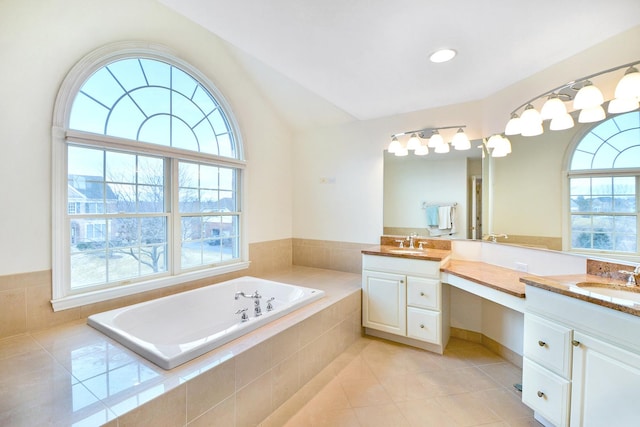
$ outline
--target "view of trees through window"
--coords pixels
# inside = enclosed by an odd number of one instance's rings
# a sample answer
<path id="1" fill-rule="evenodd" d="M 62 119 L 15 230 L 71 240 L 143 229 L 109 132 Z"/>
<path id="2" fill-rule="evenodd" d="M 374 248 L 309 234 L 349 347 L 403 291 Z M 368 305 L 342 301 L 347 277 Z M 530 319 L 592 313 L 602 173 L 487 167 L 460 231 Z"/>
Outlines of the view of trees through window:
<path id="1" fill-rule="evenodd" d="M 240 243 L 239 169 L 216 159 L 223 157 L 237 158 L 238 152 L 228 120 L 216 99 L 197 81 L 187 73 L 167 63 L 148 59 L 124 59 L 101 68 L 86 81 L 75 99 L 70 120 L 70 128 L 83 132 L 82 139 L 67 138 L 67 205 L 65 210 L 69 231 L 70 289 L 119 284 L 199 268 L 209 267 L 239 259 Z M 111 149 L 102 135 L 122 139 L 117 149 Z M 179 152 L 165 150 L 163 146 L 197 154 L 181 156 Z"/>
<path id="2" fill-rule="evenodd" d="M 574 152 L 569 179 L 571 222 L 571 248 L 576 249 L 638 254 L 638 184 L 640 177 L 640 113 L 633 112 L 614 117 L 598 125 L 581 140 Z"/>

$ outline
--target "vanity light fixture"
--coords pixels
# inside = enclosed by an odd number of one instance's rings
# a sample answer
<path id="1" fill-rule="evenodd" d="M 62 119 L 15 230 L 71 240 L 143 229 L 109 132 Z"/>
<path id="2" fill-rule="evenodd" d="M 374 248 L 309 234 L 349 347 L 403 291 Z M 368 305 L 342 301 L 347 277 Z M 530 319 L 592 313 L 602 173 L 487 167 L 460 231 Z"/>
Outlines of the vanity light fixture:
<path id="1" fill-rule="evenodd" d="M 606 118 L 607 113 L 612 114 L 624 113 L 640 108 L 640 72 L 637 67 L 640 63 L 638 60 L 583 77 L 564 84 L 541 94 L 522 104 L 512 111 L 510 120 L 506 123 L 504 135 L 512 135 L 535 136 L 543 133 L 542 120 L 550 120 L 549 129 L 554 130 L 561 130 L 568 129 L 574 126 L 574 119 L 567 110 L 566 102 L 572 101 L 573 111 L 580 111 L 578 115 L 578 122 L 583 123 L 597 122 Z M 606 113 L 603 107 L 605 98 L 600 90 L 590 80 L 599 76 L 617 71 L 625 67 L 626 71 L 616 87 L 614 99 L 609 100 Z M 539 114 L 533 105 L 542 98 L 547 98 L 542 107 Z"/>
<path id="2" fill-rule="evenodd" d="M 450 151 L 449 143 L 445 142 L 438 130 L 449 129 L 458 129 L 452 139 L 451 144 L 456 150 L 466 150 L 471 148 L 470 141 L 464 131 L 465 125 L 458 125 L 454 126 L 433 127 L 403 132 L 391 135 L 391 141 L 387 149 L 389 153 L 393 153 L 397 156 L 403 156 L 407 155 L 409 151 L 413 151 L 415 155 L 422 156 L 429 154 L 429 148 L 433 148 L 435 153 L 446 153 Z M 410 135 L 410 137 L 404 145 L 400 142 L 398 138 L 406 135 Z M 426 144 L 420 139 L 427 139 Z"/>
<path id="3" fill-rule="evenodd" d="M 499 134 L 494 134 L 488 139 L 483 141 L 483 145 L 480 146 L 483 150 L 485 154 L 489 155 L 492 157 L 505 157 L 506 155 L 511 153 L 511 144 L 508 138 Z"/>

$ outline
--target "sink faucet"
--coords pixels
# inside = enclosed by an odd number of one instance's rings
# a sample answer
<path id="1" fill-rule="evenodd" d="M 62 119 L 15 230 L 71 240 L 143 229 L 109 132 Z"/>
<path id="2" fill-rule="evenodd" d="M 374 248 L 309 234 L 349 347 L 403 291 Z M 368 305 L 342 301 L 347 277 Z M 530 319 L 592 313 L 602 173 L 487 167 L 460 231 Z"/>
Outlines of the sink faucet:
<path id="1" fill-rule="evenodd" d="M 640 286 L 640 265 L 637 265 L 633 271 L 620 270 L 619 273 L 624 274 L 628 274 L 627 286 Z"/>
<path id="2" fill-rule="evenodd" d="M 489 234 L 484 236 L 483 238 L 484 240 L 488 240 L 494 243 L 496 243 L 498 238 L 503 237 L 501 238 L 508 239 L 508 235 L 506 234 L 499 234 L 491 233 Z"/>
<path id="3" fill-rule="evenodd" d="M 415 233 L 411 233 L 408 237 L 407 240 L 409 240 L 409 248 L 411 249 L 415 249 L 414 242 L 416 237 L 418 237 L 417 233 L 413 232 Z"/>

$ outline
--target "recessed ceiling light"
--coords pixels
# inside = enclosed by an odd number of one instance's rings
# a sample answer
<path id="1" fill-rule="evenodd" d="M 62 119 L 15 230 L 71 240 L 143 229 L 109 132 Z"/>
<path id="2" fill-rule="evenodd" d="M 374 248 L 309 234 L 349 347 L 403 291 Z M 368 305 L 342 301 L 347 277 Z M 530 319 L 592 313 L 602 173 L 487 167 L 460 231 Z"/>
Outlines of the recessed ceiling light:
<path id="1" fill-rule="evenodd" d="M 457 53 L 455 50 L 451 49 L 441 49 L 437 51 L 436 51 L 430 55 L 430 60 L 435 63 L 440 63 L 449 61 L 455 57 Z"/>

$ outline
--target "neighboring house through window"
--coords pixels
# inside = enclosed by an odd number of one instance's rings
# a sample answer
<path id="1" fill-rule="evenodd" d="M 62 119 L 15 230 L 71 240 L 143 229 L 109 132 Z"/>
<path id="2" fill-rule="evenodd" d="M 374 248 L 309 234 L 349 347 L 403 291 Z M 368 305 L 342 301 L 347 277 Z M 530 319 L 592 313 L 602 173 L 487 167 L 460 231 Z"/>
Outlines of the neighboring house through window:
<path id="1" fill-rule="evenodd" d="M 244 163 L 237 127 L 222 97 L 204 77 L 191 67 L 167 54 L 146 49 L 128 49 L 123 52 L 110 48 L 105 54 L 93 53 L 91 66 L 79 65 L 70 73 L 57 101 L 57 129 L 54 122 L 54 308 L 62 309 L 247 267 L 246 244 L 242 238 L 241 186 Z"/>
<path id="2" fill-rule="evenodd" d="M 640 179 L 640 112 L 631 112 L 613 117 L 597 125 L 579 141 L 575 148 L 570 162 L 569 181 L 571 249 L 580 251 L 637 256 L 639 252 L 639 240 L 638 236 L 639 220 L 638 214 Z"/>

